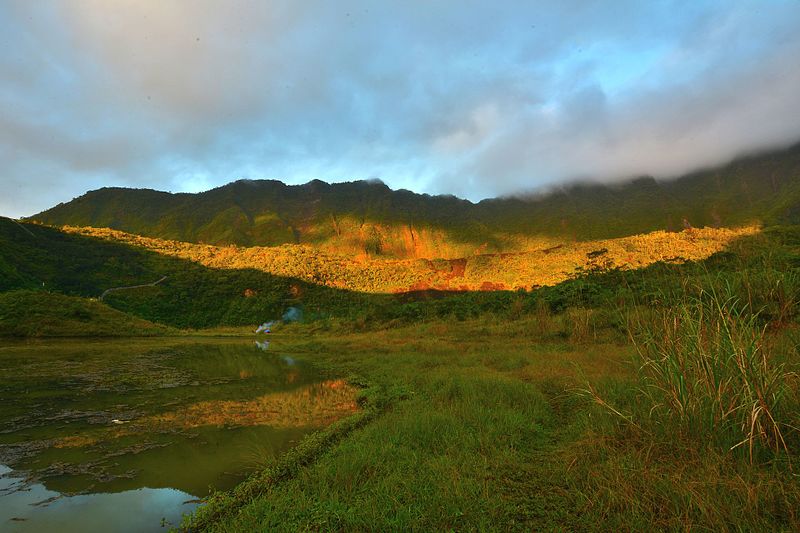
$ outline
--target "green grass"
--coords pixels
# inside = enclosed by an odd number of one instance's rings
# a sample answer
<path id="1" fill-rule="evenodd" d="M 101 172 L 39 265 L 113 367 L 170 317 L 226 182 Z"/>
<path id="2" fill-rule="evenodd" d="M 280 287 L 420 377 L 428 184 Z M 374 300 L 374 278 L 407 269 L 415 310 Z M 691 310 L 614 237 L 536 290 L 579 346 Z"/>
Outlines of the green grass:
<path id="1" fill-rule="evenodd" d="M 767 333 L 767 325 L 760 324 L 759 313 L 737 297 L 730 285 L 701 289 L 698 297 L 688 296 L 678 305 L 646 314 L 638 313 L 632 317 L 631 334 L 639 356 L 640 379 L 647 406 L 653 406 L 646 420 L 656 426 L 678 429 L 680 435 L 703 441 L 713 441 L 727 449 L 743 448 L 751 459 L 761 451 L 777 454 L 788 451 L 785 435 L 795 424 L 791 403 L 797 375 L 787 369 L 787 362 L 797 360 L 794 347 L 783 345 L 792 351 L 781 353 Z"/>
<path id="2" fill-rule="evenodd" d="M 564 333 L 559 318 L 553 321 L 555 330 L 543 340 L 537 319 L 529 317 L 510 322 L 437 322 L 387 331 L 343 334 L 310 331 L 308 326 L 289 327 L 275 337 L 273 345 L 338 373 L 356 372 L 378 387 L 407 391 L 369 424 L 351 431 L 344 439 L 315 453 L 315 461 L 292 465 L 292 475 L 262 484 L 257 475 L 246 497 L 231 496 L 235 502 L 218 520 L 202 523 L 212 531 L 381 530 L 637 530 L 792 531 L 800 525 L 795 509 L 800 502 L 800 483 L 782 461 L 750 461 L 711 442 L 703 443 L 669 435 L 644 433 L 574 392 L 588 381 L 607 399 L 626 411 L 641 401 L 637 393 L 636 350 L 617 329 L 589 327 L 589 341 L 583 333 Z M 215 504 L 225 508 L 226 497 L 218 497 Z"/>
<path id="3" fill-rule="evenodd" d="M 204 506 L 187 520 L 183 527 L 190 529 L 203 529 L 228 519 L 242 507 L 247 505 L 252 499 L 264 494 L 271 488 L 288 479 L 294 477 L 306 466 L 353 431 L 372 421 L 383 413 L 393 402 L 405 398 L 403 389 L 387 390 L 378 386 L 367 387 L 363 382 L 359 384 L 365 387 L 358 399 L 360 409 L 357 413 L 307 437 L 267 468 L 259 472 L 229 492 L 217 492 L 210 497 Z M 351 378 L 350 382 L 359 383 L 359 378 Z"/>
<path id="4" fill-rule="evenodd" d="M 502 530 L 605 531 L 609 530 L 790 531 L 800 529 L 800 479 L 793 469 L 800 451 L 798 384 L 791 373 L 797 370 L 797 249 L 793 231 L 783 230 L 748 241 L 701 264 L 659 265 L 638 272 L 592 271 L 558 286 L 510 295 L 500 306 L 473 299 L 474 310 L 446 299 L 417 303 L 425 318 L 408 327 L 399 322 L 386 331 L 374 330 L 369 321 L 325 320 L 279 328 L 275 345 L 339 374 L 356 373 L 383 387 L 399 387 L 409 393 L 369 424 L 359 428 L 281 481 L 259 485 L 261 492 L 238 500 L 223 519 L 203 524 L 210 531 L 339 530 Z M 437 306 L 449 307 L 451 314 L 437 315 Z"/>
<path id="5" fill-rule="evenodd" d="M 101 302 L 42 291 L 19 290 L 0 293 L 0 336 L 27 337 L 122 336 L 126 337 L 163 335 L 177 332 L 173 329 L 138 318 L 111 308 Z"/>

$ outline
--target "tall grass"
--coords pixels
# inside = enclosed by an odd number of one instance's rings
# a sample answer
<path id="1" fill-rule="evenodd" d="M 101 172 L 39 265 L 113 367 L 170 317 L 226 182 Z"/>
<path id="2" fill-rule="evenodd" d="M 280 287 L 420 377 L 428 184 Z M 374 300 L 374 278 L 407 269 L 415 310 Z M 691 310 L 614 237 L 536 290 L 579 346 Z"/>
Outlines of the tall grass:
<path id="1" fill-rule="evenodd" d="M 738 289 L 727 283 L 699 290 L 694 296 L 686 296 L 676 304 L 662 308 L 636 311 L 629 316 L 628 328 L 638 356 L 641 390 L 649 408 L 649 419 L 653 427 L 681 437 L 708 442 L 731 449 L 746 448 L 751 463 L 762 452 L 789 452 L 786 435 L 791 429 L 792 389 L 796 376 L 776 352 L 767 331 L 768 327 L 748 301 L 737 296 Z"/>

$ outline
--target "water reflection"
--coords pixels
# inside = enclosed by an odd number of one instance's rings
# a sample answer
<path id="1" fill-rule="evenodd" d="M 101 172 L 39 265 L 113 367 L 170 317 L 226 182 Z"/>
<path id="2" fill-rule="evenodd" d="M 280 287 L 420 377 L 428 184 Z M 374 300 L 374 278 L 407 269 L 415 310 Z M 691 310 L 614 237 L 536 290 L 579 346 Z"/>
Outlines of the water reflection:
<path id="1" fill-rule="evenodd" d="M 173 489 L 160 489 L 142 488 L 111 494 L 104 493 L 67 496 L 48 489 L 41 483 L 26 483 L 25 479 L 11 475 L 11 469 L 0 464 L 0 530 L 11 532 L 33 532 L 56 531 L 60 533 L 113 531 L 118 532 L 134 532 L 165 531 L 165 527 L 180 525 L 182 514 L 191 512 L 199 503 L 189 494 Z"/>
<path id="2" fill-rule="evenodd" d="M 118 441 L 128 436 L 138 436 L 148 432 L 163 434 L 179 434 L 183 431 L 208 426 L 231 428 L 253 426 L 268 426 L 275 429 L 295 429 L 309 427 L 322 427 L 356 410 L 356 389 L 342 380 L 330 380 L 309 385 L 290 391 L 274 392 L 247 400 L 218 400 L 197 402 L 177 409 L 139 418 L 130 422 L 126 427 L 112 427 L 93 430 L 82 433 L 52 440 L 48 444 L 54 448 L 70 448 L 96 445 L 104 441 Z M 134 450 L 125 450 L 139 452 L 144 451 L 141 444 Z M 116 425 L 124 425 L 123 421 L 111 420 Z"/>
<path id="3" fill-rule="evenodd" d="M 262 351 L 266 351 L 265 352 L 269 350 L 269 344 L 270 344 L 268 340 L 263 340 L 265 341 L 255 341 L 255 343 L 256 347 Z"/>
<path id="4" fill-rule="evenodd" d="M 308 364 L 277 353 L 266 355 L 247 341 L 170 340 L 81 342 L 67 341 L 0 346 L 0 398 L 0 463 L 8 465 L 0 470 L 0 531 L 48 531 L 57 523 L 61 533 L 74 522 L 76 531 L 119 529 L 116 524 L 129 523 L 124 510 L 148 508 L 129 518 L 133 531 L 158 529 L 161 516 L 176 520 L 193 505 L 182 503 L 207 495 L 210 486 L 221 490 L 231 488 L 255 468 L 294 445 L 303 435 L 355 410 L 355 390 L 341 380 L 323 381 Z M 46 505 L 29 505 L 52 498 Z M 24 482 L 26 491 L 16 490 Z"/>
<path id="5" fill-rule="evenodd" d="M 167 412 L 143 419 L 139 426 L 143 429 L 194 428 L 202 426 L 221 426 L 232 427 L 266 425 L 275 428 L 321 427 L 356 410 L 356 390 L 343 380 L 329 380 L 316 384 L 309 385 L 289 392 L 272 393 L 249 400 L 209 401 L 199 402 L 174 411 Z M 138 427 L 134 426 L 128 431 L 137 431 Z"/>

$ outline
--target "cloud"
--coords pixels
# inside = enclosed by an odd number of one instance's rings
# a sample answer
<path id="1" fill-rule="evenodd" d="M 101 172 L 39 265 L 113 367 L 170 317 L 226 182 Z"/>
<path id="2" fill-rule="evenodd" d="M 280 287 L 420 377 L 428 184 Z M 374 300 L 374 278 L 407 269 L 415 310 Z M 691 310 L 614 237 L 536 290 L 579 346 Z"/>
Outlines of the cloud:
<path id="1" fill-rule="evenodd" d="M 741 153 L 800 140 L 800 72 L 796 60 L 800 51 L 800 3 L 792 1 L 606 2 L 602 1 L 381 3 L 360 1 L 322 2 L 192 1 L 156 2 L 84 0 L 27 2 L 18 0 L 0 8 L 0 214 L 27 215 L 105 184 L 195 191 L 240 178 L 276 178 L 298 183 L 317 178 L 333 181 L 378 177 L 393 187 L 436 193 L 453 193 L 474 199 L 523 191 L 576 179 L 614 180 L 645 173 L 665 177 L 725 161 Z"/>

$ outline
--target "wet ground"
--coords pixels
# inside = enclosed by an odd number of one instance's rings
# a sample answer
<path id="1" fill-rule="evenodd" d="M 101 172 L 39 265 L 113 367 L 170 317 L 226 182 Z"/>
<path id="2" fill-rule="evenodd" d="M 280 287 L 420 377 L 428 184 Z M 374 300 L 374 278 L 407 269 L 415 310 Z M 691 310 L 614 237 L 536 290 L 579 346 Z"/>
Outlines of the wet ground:
<path id="1" fill-rule="evenodd" d="M 274 346 L 241 339 L 139 339 L 131 341 L 52 341 L 0 344 L 0 531 L 96 531 L 158 531 L 179 524 L 182 513 L 190 512 L 211 489 L 228 490 L 265 462 L 292 446 L 304 435 L 356 410 L 354 388 L 339 380 L 324 380 L 310 365 L 279 353 Z"/>

